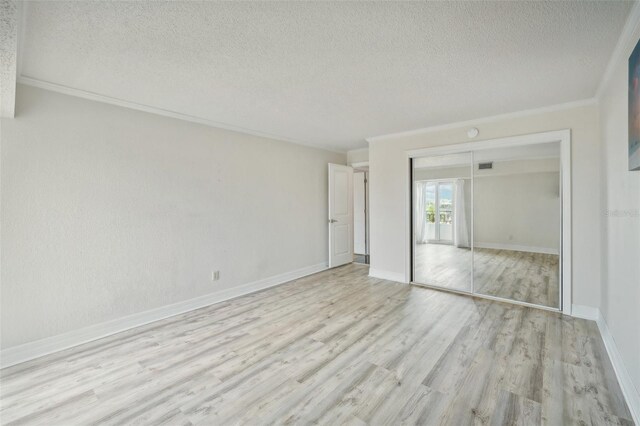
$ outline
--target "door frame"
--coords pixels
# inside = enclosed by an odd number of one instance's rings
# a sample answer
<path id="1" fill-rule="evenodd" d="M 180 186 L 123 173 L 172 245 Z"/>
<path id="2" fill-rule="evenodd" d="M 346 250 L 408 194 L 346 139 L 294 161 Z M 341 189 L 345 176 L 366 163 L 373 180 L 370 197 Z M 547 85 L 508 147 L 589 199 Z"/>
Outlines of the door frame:
<path id="1" fill-rule="evenodd" d="M 364 163 L 354 163 L 350 166 L 353 168 L 354 178 L 354 206 L 355 204 L 355 175 L 358 173 L 364 173 L 364 217 L 365 227 L 364 231 L 365 245 L 365 253 L 355 253 L 355 240 L 354 243 L 354 254 L 370 256 L 369 231 L 369 177 L 368 162 Z M 354 209 L 354 236 L 355 234 L 355 207 Z M 356 164 L 361 165 L 356 168 Z"/>
<path id="2" fill-rule="evenodd" d="M 365 243 L 366 253 L 364 254 L 368 260 L 369 265 L 370 263 L 370 183 L 370 175 L 369 164 L 368 160 L 363 162 L 354 162 L 349 165 L 354 169 L 354 173 L 359 172 L 363 172 L 365 175 Z"/>
<path id="3" fill-rule="evenodd" d="M 405 267 L 405 282 L 411 283 L 413 278 L 412 265 L 413 260 L 412 187 L 412 160 L 419 157 L 452 154 L 467 152 L 473 152 L 486 149 L 509 147 L 558 142 L 560 146 L 560 186 L 561 210 L 560 251 L 559 259 L 560 263 L 560 308 L 558 309 L 502 298 L 474 293 L 474 297 L 496 300 L 553 311 L 560 312 L 567 315 L 571 315 L 572 307 L 572 221 L 571 168 L 571 129 L 553 131 L 468 142 L 422 148 L 405 151 L 406 156 L 405 213 L 405 249 L 407 253 Z"/>

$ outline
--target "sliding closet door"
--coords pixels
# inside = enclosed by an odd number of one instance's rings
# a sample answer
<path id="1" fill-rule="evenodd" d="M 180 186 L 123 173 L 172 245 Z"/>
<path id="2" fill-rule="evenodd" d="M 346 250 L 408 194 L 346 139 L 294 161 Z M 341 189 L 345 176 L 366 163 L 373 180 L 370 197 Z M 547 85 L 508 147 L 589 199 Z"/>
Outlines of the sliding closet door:
<path id="1" fill-rule="evenodd" d="M 559 142 L 506 148 L 474 151 L 474 182 L 473 210 L 474 218 L 474 293 L 556 308 L 560 307 L 560 293 L 561 201 L 560 149 Z"/>
<path id="2" fill-rule="evenodd" d="M 412 159 L 413 262 L 413 282 L 467 292 L 471 292 L 472 257 L 470 248 L 472 175 L 472 158 L 470 152 L 443 156 L 419 158 Z"/>

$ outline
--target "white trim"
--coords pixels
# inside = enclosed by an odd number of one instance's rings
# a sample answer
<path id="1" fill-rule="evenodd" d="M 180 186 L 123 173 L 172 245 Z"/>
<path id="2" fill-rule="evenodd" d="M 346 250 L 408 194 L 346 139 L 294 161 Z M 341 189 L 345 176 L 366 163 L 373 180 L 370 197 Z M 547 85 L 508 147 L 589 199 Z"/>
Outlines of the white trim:
<path id="1" fill-rule="evenodd" d="M 503 120 L 547 113 L 593 105 L 597 104 L 597 99 L 594 97 L 586 99 L 559 104 L 543 107 L 502 114 L 463 121 L 454 122 L 407 131 L 388 134 L 365 138 L 369 144 L 394 138 L 420 135 L 439 131 L 455 129 Z"/>
<path id="2" fill-rule="evenodd" d="M 475 233 L 475 216 L 474 212 L 475 200 L 475 187 L 474 166 L 476 163 L 475 153 L 472 151 L 470 151 L 471 162 L 470 167 L 471 196 L 470 217 L 471 215 L 471 232 L 469 238 L 469 243 L 471 250 L 471 271 L 475 271 L 475 257 L 474 253 L 475 247 L 475 243 L 474 239 Z M 476 295 L 475 278 L 475 274 L 471 272 L 471 293 Z"/>
<path id="3" fill-rule="evenodd" d="M 548 254 L 558 255 L 560 251 L 556 248 L 538 247 L 530 246 L 526 246 L 510 244 L 496 243 L 478 242 L 474 242 L 474 248 L 481 248 L 503 250 L 515 251 L 520 252 L 526 252 Z"/>
<path id="4" fill-rule="evenodd" d="M 572 307 L 572 262 L 572 246 L 573 242 L 572 235 L 572 173 L 571 150 L 571 132 L 569 129 L 562 131 L 561 148 L 561 167 L 560 171 L 561 187 L 561 191 L 560 195 L 562 208 L 561 229 L 561 253 L 559 261 L 560 263 L 562 290 L 561 308 L 564 314 L 570 315 Z"/>
<path id="5" fill-rule="evenodd" d="M 519 171 L 501 172 L 490 173 L 479 175 L 474 176 L 475 179 L 479 179 L 497 177 L 501 177 L 510 176 L 535 174 L 548 173 L 556 173 L 559 171 L 548 170 L 544 171 L 537 171 L 517 170 Z"/>
<path id="6" fill-rule="evenodd" d="M 635 386 L 620 354 L 614 339 L 610 331 L 603 315 L 598 311 L 596 322 L 615 373 L 630 412 L 636 425 L 640 425 L 640 392 Z"/>
<path id="7" fill-rule="evenodd" d="M 164 109 L 144 104 L 137 103 L 117 98 L 106 96 L 92 92 L 53 83 L 42 80 L 20 75 L 18 78 L 18 83 L 77 97 L 118 106 L 149 113 L 204 125 L 212 127 L 260 137 L 272 139 L 306 146 L 331 152 L 346 154 L 347 150 L 330 149 L 320 145 L 284 137 L 238 126 L 219 122 L 203 118 Z"/>
<path id="8" fill-rule="evenodd" d="M 418 287 L 422 287 L 439 291 L 458 294 L 475 298 L 483 299 L 507 303 L 539 309 L 557 313 L 561 311 L 557 308 L 541 305 L 510 299 L 479 293 L 475 293 L 472 291 L 461 290 L 453 288 L 449 288 L 426 283 L 412 282 L 410 284 Z"/>
<path id="9" fill-rule="evenodd" d="M 614 71 L 616 67 L 624 58 L 629 50 L 635 46 L 635 39 L 633 36 L 640 25 L 640 2 L 635 1 L 633 5 L 611 56 L 608 62 L 596 92 L 596 99 L 600 99 L 607 87 Z"/>
<path id="10" fill-rule="evenodd" d="M 349 166 L 353 167 L 355 170 L 355 168 L 368 167 L 369 165 L 369 161 L 365 161 L 367 162 L 357 162 L 349 164 Z"/>
<path id="11" fill-rule="evenodd" d="M 173 304 L 164 306 L 113 320 L 13 347 L 0 351 L 0 368 L 4 368 L 57 352 L 137 327 L 170 317 L 181 314 L 227 300 L 286 283 L 290 281 L 328 269 L 325 262 L 309 266 L 242 285 Z"/>
<path id="12" fill-rule="evenodd" d="M 560 130 L 520 135 L 477 141 L 435 146 L 426 148 L 415 149 L 406 151 L 407 155 L 411 158 L 426 156 L 434 156 L 467 152 L 489 149 L 530 145 L 535 144 L 555 142 L 560 142 L 570 137 L 570 129 Z"/>
<path id="13" fill-rule="evenodd" d="M 412 220 L 413 198 L 413 184 L 412 180 L 413 176 L 412 158 L 408 156 L 406 159 L 405 170 L 406 170 L 404 186 L 405 188 L 405 199 L 404 203 L 405 207 L 405 234 L 409 239 L 409 245 L 405 244 L 405 272 L 404 281 L 410 283 L 413 279 L 413 273 L 412 268 L 414 261 L 415 253 L 413 245 L 414 237 L 412 234 L 413 226 Z"/>
<path id="14" fill-rule="evenodd" d="M 572 312 L 571 316 L 578 318 L 589 320 L 598 321 L 600 314 L 599 309 L 594 307 L 582 305 L 575 305 L 575 303 L 572 307 Z"/>
<path id="15" fill-rule="evenodd" d="M 370 277 L 382 279 L 396 282 L 405 283 L 409 283 L 405 279 L 404 274 L 400 273 L 383 270 L 373 268 L 369 268 L 369 275 Z"/>
<path id="16" fill-rule="evenodd" d="M 407 197 L 405 201 L 405 282 L 409 282 L 411 278 L 411 248 L 413 239 L 411 233 L 411 159 L 416 157 L 442 155 L 476 151 L 488 149 L 554 142 L 559 142 L 561 149 L 561 190 L 562 217 L 560 265 L 561 271 L 562 293 L 561 310 L 564 314 L 571 315 L 572 305 L 572 229 L 571 222 L 572 218 L 571 199 L 571 129 L 560 130 L 486 140 L 445 145 L 406 151 L 407 165 L 406 180 L 405 185 Z"/>
<path id="17" fill-rule="evenodd" d="M 467 180 L 471 180 L 471 177 L 463 176 L 461 177 L 457 176 L 455 177 L 446 178 L 430 179 L 415 179 L 414 182 L 432 182 L 436 183 L 445 182 L 452 182 L 459 179 Z"/>

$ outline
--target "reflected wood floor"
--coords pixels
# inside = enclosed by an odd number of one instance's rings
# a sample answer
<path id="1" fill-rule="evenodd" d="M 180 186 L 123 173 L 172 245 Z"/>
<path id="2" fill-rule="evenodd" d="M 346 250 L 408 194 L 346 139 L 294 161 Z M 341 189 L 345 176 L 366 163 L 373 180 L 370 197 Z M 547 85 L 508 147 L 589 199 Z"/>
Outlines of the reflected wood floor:
<path id="1" fill-rule="evenodd" d="M 478 424 L 633 424 L 595 323 L 554 313 L 416 287 L 368 277 L 368 267 L 352 264 L 293 281 L 287 284 L 157 322 L 1 371 L 1 424 L 91 425 L 158 424 L 184 425 L 259 424 L 444 424 L 455 425 Z"/>
<path id="2" fill-rule="evenodd" d="M 559 256 L 557 255 L 506 250 L 475 248 L 473 253 L 474 283 L 477 293 L 536 304 L 555 308 L 559 308 Z M 415 281 L 464 291 L 471 291 L 471 250 L 443 244 L 417 244 L 415 250 Z"/>
<path id="3" fill-rule="evenodd" d="M 506 250 L 488 249 L 474 249 L 474 262 L 475 274 L 474 281 L 478 293 L 531 303 L 555 308 L 559 308 L 560 301 L 559 296 L 560 289 L 559 282 L 559 255 Z"/>

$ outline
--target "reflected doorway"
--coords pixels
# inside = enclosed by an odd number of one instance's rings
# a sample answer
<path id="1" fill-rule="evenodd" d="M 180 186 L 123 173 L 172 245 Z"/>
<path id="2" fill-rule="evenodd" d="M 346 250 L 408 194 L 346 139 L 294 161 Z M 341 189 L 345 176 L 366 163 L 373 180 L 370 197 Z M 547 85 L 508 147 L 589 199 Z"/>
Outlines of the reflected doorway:
<path id="1" fill-rule="evenodd" d="M 369 220 L 368 216 L 369 206 L 369 177 L 368 166 L 361 166 L 359 167 L 354 167 L 354 256 L 354 263 L 370 265 L 369 244 Z"/>
<path id="2" fill-rule="evenodd" d="M 454 213 L 453 186 L 453 181 L 425 181 L 425 197 L 426 201 L 425 205 L 426 213 L 427 240 L 432 243 L 453 244 L 453 217 Z"/>

